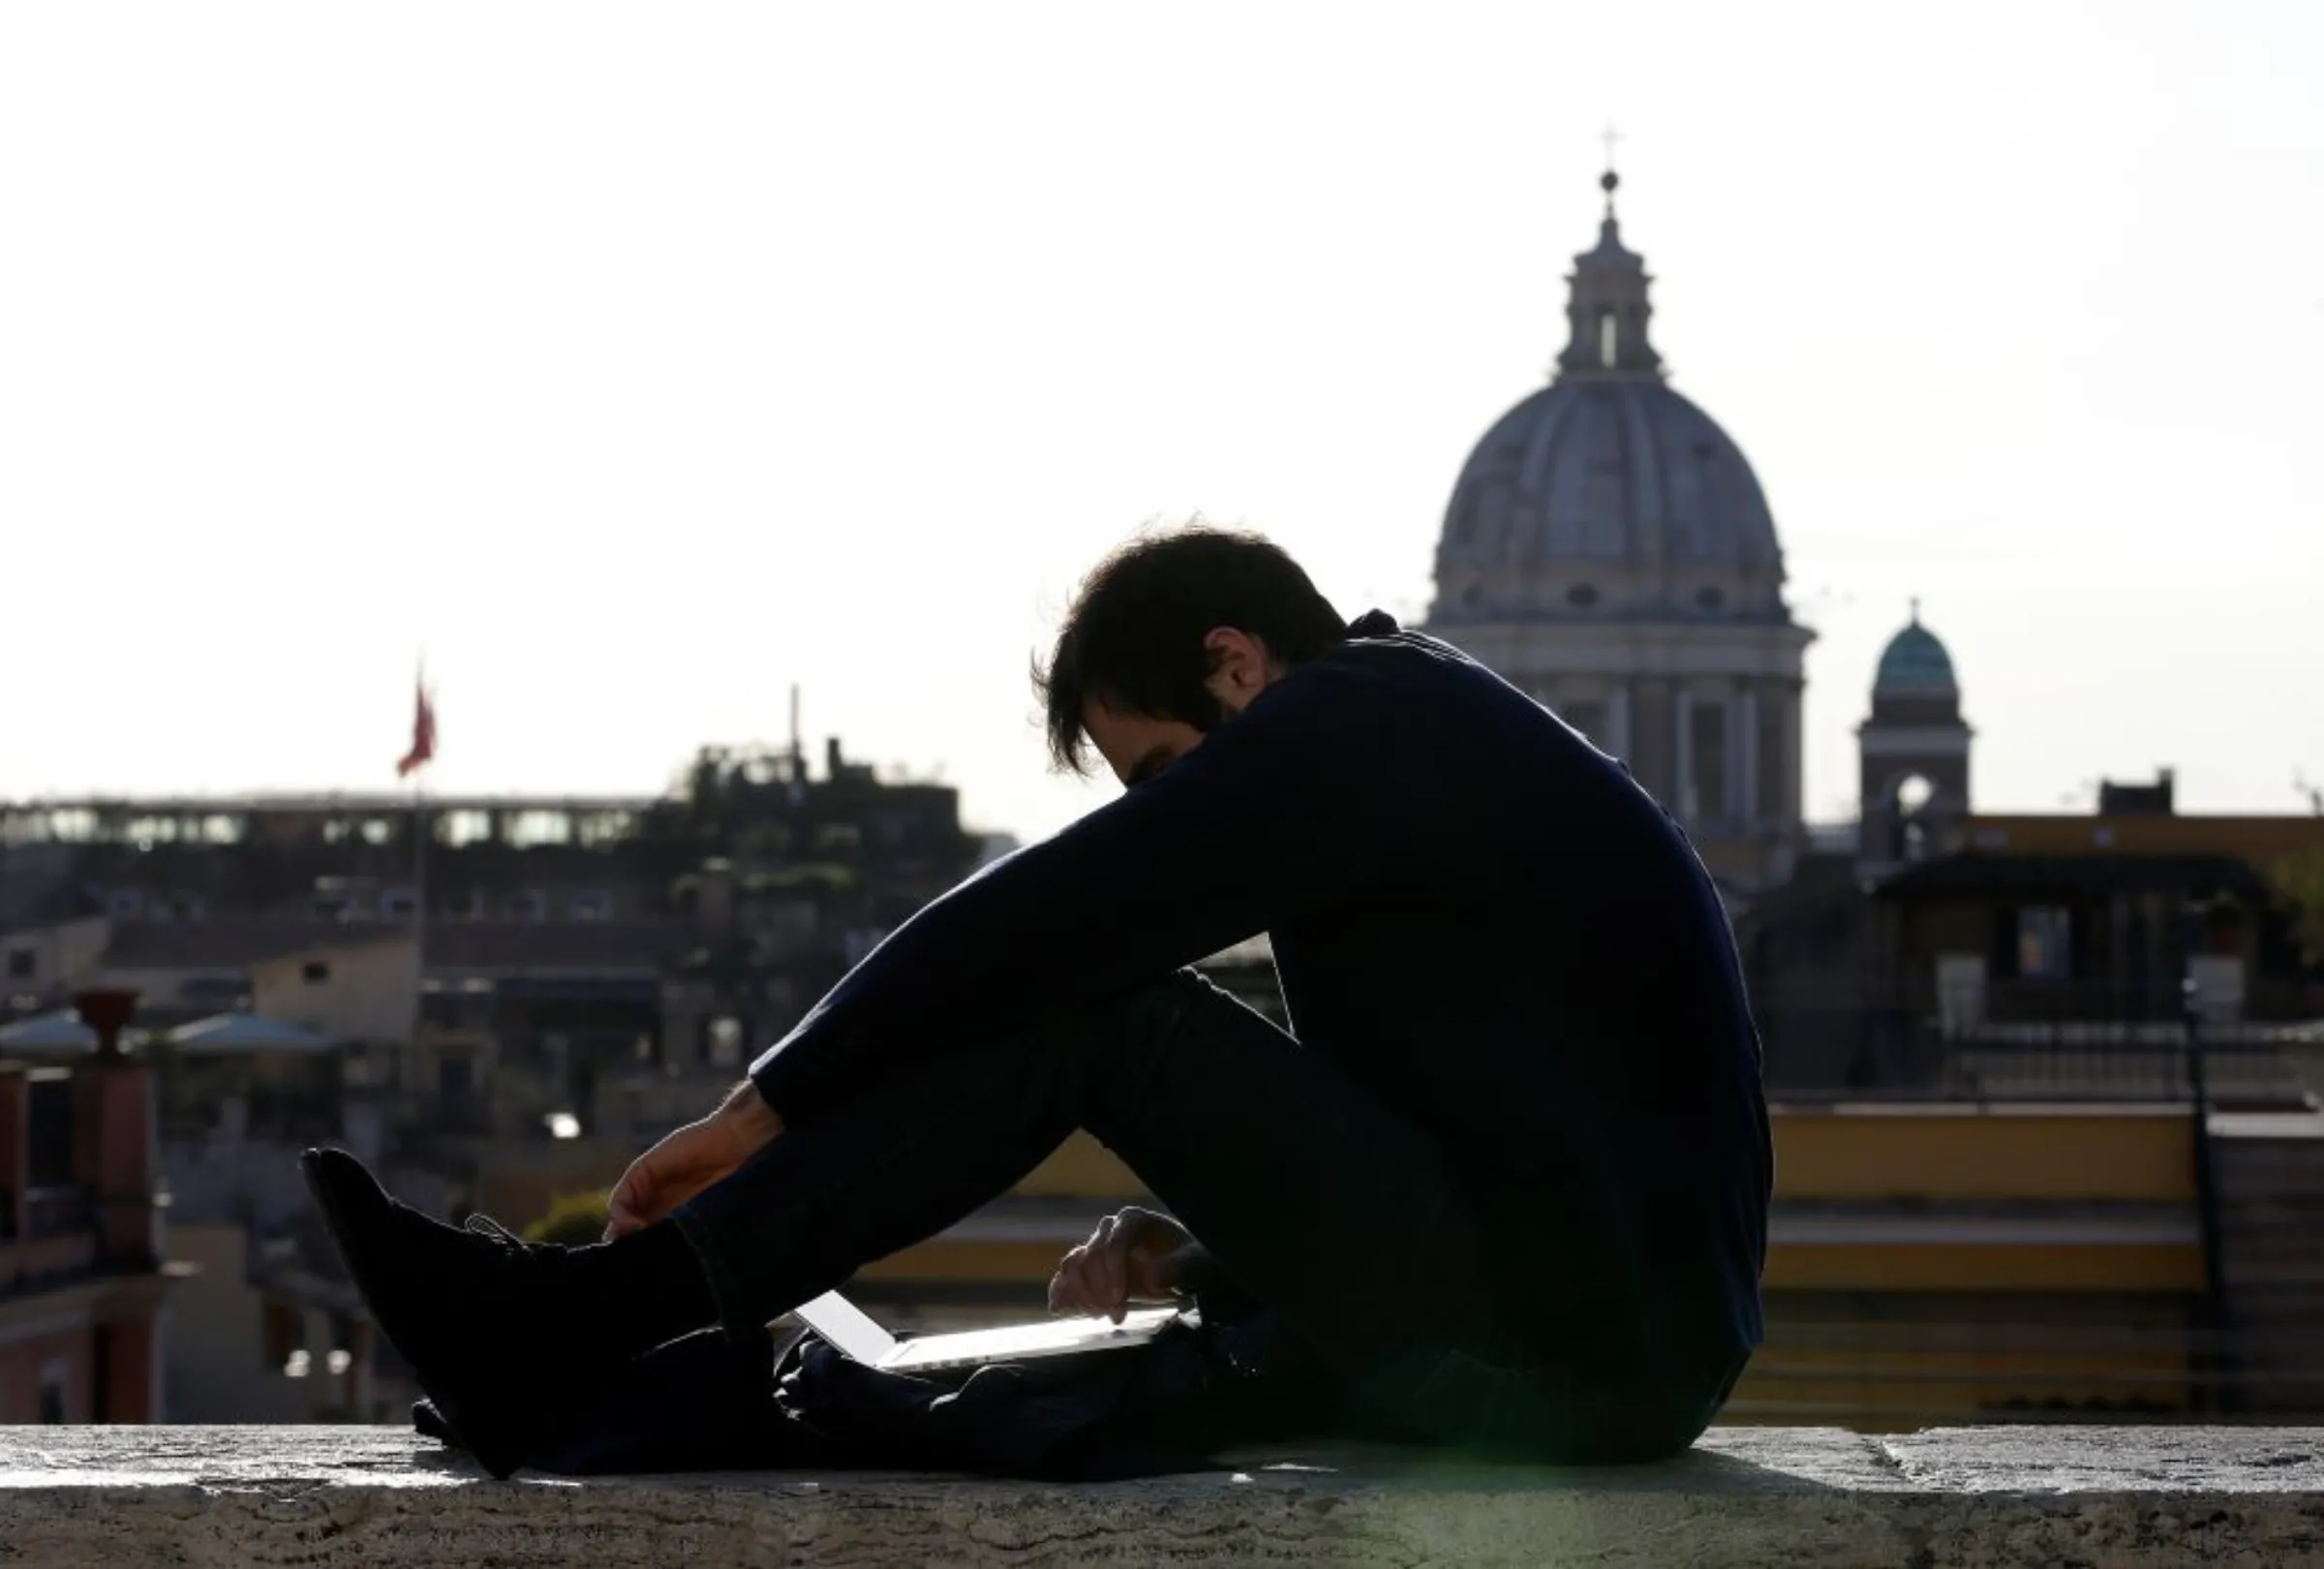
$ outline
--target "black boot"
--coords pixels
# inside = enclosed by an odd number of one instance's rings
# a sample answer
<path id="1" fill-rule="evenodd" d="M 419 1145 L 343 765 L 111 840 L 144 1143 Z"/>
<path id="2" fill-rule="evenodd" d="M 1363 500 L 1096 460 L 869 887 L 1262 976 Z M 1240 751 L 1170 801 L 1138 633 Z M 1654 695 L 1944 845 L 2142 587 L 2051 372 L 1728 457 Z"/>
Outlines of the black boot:
<path id="1" fill-rule="evenodd" d="M 309 1150 L 301 1159 L 306 1178 L 354 1281 L 381 1330 L 414 1369 L 420 1386 L 460 1443 L 497 1479 L 511 1475 L 607 1370 L 567 1325 L 578 1305 L 557 1299 L 556 1247 L 523 1242 L 480 1215 L 464 1228 L 439 1221 L 390 1197 L 355 1157 L 339 1150 Z"/>

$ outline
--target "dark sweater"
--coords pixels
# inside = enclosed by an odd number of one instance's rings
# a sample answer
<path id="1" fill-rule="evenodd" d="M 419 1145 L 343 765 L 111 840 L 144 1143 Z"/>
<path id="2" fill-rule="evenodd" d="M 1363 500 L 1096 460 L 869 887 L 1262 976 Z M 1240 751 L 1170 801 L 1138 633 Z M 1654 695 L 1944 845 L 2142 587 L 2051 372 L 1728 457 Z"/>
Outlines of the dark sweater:
<path id="1" fill-rule="evenodd" d="M 1756 1033 L 1724 905 L 1682 831 L 1624 769 L 1534 701 L 1460 653 L 1373 612 L 1354 624 L 1350 642 L 1291 671 L 1158 776 L 1048 839 L 994 863 L 902 925 L 751 1068 L 766 1101 L 795 1124 L 916 1055 L 991 1038 L 1142 986 L 1259 933 L 1269 934 L 1294 1033 L 1454 1153 L 1483 1209 L 1509 1228 L 1546 1349 L 1718 1382 L 1757 1344 L 1771 1166 Z"/>

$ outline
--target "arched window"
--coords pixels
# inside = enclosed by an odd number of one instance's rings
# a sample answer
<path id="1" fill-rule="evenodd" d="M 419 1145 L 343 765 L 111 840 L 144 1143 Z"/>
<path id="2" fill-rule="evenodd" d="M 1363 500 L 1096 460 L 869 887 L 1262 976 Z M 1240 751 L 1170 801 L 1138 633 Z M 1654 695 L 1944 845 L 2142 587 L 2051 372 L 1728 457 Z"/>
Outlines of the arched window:
<path id="1" fill-rule="evenodd" d="M 1616 365 L 1619 335 L 1617 317 L 1610 308 L 1600 315 L 1600 351 L 1602 365 L 1607 369 Z"/>
<path id="2" fill-rule="evenodd" d="M 1889 826 L 1887 855 L 1893 861 L 1915 862 L 1925 858 L 1934 847 L 1927 818 L 1922 815 L 1937 793 L 1931 781 L 1915 772 L 1892 781 L 1887 798 Z"/>

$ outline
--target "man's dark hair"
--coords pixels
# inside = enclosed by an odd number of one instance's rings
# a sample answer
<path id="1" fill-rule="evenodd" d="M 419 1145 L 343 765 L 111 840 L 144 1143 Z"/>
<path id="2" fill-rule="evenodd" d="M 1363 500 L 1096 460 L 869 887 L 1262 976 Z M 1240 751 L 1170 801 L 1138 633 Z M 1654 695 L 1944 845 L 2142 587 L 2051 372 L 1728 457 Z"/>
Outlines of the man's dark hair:
<path id="1" fill-rule="evenodd" d="M 1240 631 L 1261 642 L 1274 661 L 1289 668 L 1347 640 L 1347 624 L 1286 551 L 1257 534 L 1197 525 L 1141 536 L 1113 551 L 1085 578 L 1067 613 L 1046 670 L 1036 666 L 1033 681 L 1046 701 L 1049 748 L 1058 768 L 1077 773 L 1086 771 L 1085 711 L 1092 699 L 1116 712 L 1184 722 L 1207 733 L 1224 720 L 1223 708 L 1204 685 L 1212 672 L 1212 658 L 1203 645 L 1206 635 L 1219 627 Z"/>

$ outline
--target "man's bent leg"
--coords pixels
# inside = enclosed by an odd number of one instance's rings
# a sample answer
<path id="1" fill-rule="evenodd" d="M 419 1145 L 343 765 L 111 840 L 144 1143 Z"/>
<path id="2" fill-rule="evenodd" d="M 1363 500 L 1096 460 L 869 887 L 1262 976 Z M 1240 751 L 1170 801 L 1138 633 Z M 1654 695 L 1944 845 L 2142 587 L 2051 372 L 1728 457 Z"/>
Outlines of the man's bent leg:
<path id="1" fill-rule="evenodd" d="M 787 1129 L 736 1173 L 686 1205 L 674 1216 L 703 1260 L 728 1325 L 751 1329 L 839 1284 L 863 1265 L 932 1236 L 1005 1192 L 1080 1125 L 1115 1150 L 1238 1283 L 1276 1310 L 1336 1368 L 1396 1410 L 1440 1398 L 1468 1408 L 1477 1400 L 1442 1386 L 1448 1365 L 1489 1366 L 1513 1342 L 1495 1288 L 1487 1231 L 1435 1143 L 1255 1012 L 1189 971 L 1118 1002 L 985 1050 L 931 1055 L 813 1122 Z"/>

